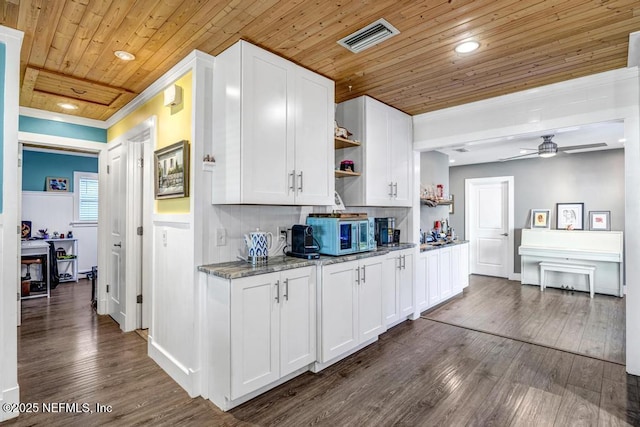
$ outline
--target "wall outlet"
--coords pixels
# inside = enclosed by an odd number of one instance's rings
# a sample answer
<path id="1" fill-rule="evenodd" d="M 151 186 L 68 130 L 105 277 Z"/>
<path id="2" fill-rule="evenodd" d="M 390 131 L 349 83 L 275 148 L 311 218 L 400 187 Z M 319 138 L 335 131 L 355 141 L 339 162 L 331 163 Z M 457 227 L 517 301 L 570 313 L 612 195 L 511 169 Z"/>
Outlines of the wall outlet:
<path id="1" fill-rule="evenodd" d="M 167 235 L 167 231 L 168 230 L 164 229 L 162 231 L 162 238 L 163 246 L 166 247 L 167 245 L 167 239 L 168 241 Z"/>
<path id="2" fill-rule="evenodd" d="M 216 246 L 225 246 L 227 243 L 226 229 L 222 228 L 218 228 L 216 231 Z"/>
<path id="3" fill-rule="evenodd" d="M 278 226 L 277 228 L 276 237 L 279 237 L 280 235 L 284 235 L 286 236 L 288 228 L 289 229 L 291 228 L 289 227 L 285 225 L 286 226 Z"/>

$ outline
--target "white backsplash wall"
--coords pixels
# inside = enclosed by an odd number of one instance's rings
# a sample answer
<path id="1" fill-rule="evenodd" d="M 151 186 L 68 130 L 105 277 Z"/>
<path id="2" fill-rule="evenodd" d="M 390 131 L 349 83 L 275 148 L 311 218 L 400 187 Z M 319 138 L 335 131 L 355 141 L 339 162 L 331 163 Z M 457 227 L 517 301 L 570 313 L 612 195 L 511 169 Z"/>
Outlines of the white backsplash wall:
<path id="1" fill-rule="evenodd" d="M 304 224 L 309 213 L 316 212 L 326 212 L 327 208 L 319 206 L 284 206 L 262 205 L 215 205 L 211 207 L 210 224 L 211 235 L 205 241 L 207 245 L 204 252 L 205 264 L 222 262 L 235 261 L 240 252 L 245 252 L 244 235 L 258 228 L 263 231 L 273 232 L 275 238 L 278 226 L 285 226 L 290 227 L 295 224 Z M 416 239 L 407 235 L 409 228 L 409 208 L 348 207 L 346 212 L 363 212 L 372 217 L 396 217 L 396 228 L 400 229 L 400 241 L 405 242 L 411 241 L 415 243 Z M 226 246 L 217 246 L 216 234 L 219 229 L 224 229 L 226 236 Z"/>

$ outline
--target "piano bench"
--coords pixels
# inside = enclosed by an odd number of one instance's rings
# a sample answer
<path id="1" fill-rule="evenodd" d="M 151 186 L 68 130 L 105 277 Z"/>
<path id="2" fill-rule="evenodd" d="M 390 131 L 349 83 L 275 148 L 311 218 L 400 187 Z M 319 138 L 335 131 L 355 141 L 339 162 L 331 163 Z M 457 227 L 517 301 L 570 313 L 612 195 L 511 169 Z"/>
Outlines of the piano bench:
<path id="1" fill-rule="evenodd" d="M 587 275 L 589 284 L 590 297 L 594 298 L 594 276 L 596 267 L 592 265 L 576 264 L 559 263 L 539 262 L 540 274 L 540 286 L 541 292 L 544 291 L 545 285 L 545 273 L 548 271 L 552 271 Z"/>

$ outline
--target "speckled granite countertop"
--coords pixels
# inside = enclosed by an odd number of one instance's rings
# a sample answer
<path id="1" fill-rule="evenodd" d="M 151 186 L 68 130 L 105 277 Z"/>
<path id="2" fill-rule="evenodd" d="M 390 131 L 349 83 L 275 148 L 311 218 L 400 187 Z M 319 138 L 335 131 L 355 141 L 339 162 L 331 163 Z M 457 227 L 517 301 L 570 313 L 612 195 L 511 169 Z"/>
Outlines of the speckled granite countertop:
<path id="1" fill-rule="evenodd" d="M 420 246 L 420 252 L 424 252 L 453 246 L 465 243 L 466 243 L 470 242 L 466 240 L 455 240 L 455 241 L 445 244 L 438 245 L 428 244 L 430 243 L 422 244 Z"/>
<path id="2" fill-rule="evenodd" d="M 384 247 L 371 251 L 341 256 L 328 256 L 322 255 L 318 260 L 308 260 L 287 256 L 278 256 L 270 257 L 266 265 L 259 265 L 253 266 L 249 263 L 241 261 L 235 261 L 199 266 L 198 270 L 205 273 L 227 279 L 235 279 L 285 270 L 310 266 L 322 266 L 345 262 L 353 261 L 365 258 L 384 255 L 392 251 L 407 249 L 417 246 L 412 243 L 402 243 L 394 247 Z"/>

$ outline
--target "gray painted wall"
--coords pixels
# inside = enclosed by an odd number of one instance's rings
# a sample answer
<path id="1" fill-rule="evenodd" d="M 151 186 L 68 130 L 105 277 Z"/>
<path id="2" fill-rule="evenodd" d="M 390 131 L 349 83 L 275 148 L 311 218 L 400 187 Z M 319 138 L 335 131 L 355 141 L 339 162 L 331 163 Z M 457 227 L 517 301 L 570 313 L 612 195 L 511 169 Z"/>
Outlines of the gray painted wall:
<path id="1" fill-rule="evenodd" d="M 440 184 L 444 184 L 444 194 L 450 193 L 449 179 L 450 175 L 449 168 L 449 156 L 435 151 L 420 153 L 420 181 L 423 186 L 427 186 Z M 434 225 L 434 221 L 449 218 L 449 206 L 445 206 L 429 207 L 421 204 L 420 211 L 420 227 L 423 231 L 427 232 L 432 229 Z"/>
<path id="2" fill-rule="evenodd" d="M 512 161 L 450 167 L 449 174 L 450 192 L 455 195 L 456 210 L 450 216 L 450 223 L 462 238 L 464 234 L 464 197 L 465 179 L 501 176 L 514 176 L 515 186 L 515 241 L 514 268 L 516 273 L 520 272 L 520 259 L 516 252 L 520 244 L 521 229 L 530 227 L 530 209 L 535 208 L 551 210 L 551 228 L 556 229 L 556 203 L 573 202 L 584 202 L 584 227 L 588 230 L 588 212 L 595 210 L 611 210 L 611 230 L 624 230 L 624 150 L 617 149 L 594 152 L 559 155 L 548 159 L 536 158 Z"/>

